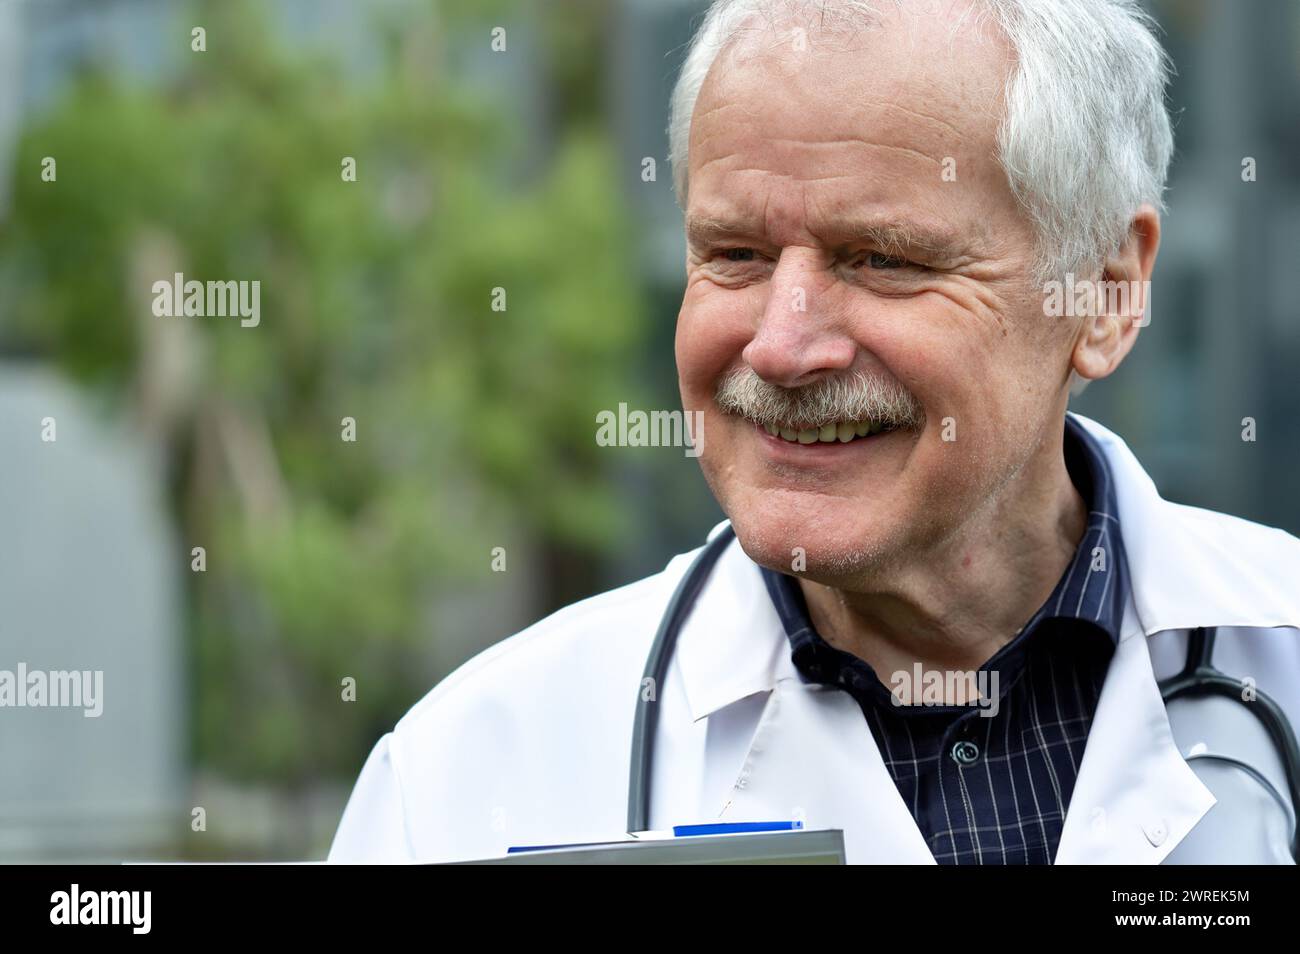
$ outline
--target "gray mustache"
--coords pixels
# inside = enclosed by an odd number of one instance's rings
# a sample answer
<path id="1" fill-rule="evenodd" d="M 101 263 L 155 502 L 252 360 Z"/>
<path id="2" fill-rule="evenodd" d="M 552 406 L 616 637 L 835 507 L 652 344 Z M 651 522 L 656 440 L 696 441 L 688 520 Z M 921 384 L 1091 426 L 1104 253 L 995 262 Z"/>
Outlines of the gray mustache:
<path id="1" fill-rule="evenodd" d="M 750 368 L 743 368 L 729 375 L 720 382 L 715 397 L 716 404 L 725 412 L 735 414 L 760 425 L 787 426 L 797 428 L 817 428 L 834 422 L 870 420 L 892 428 L 920 428 L 925 422 L 924 410 L 914 396 L 895 380 L 858 371 L 845 375 L 825 378 L 797 388 L 785 388 L 766 381 Z"/>

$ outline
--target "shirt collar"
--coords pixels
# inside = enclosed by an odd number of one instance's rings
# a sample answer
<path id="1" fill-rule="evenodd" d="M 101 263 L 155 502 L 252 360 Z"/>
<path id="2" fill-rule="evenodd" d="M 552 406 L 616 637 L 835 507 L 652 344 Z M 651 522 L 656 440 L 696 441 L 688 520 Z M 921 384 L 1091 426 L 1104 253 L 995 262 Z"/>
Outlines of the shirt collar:
<path id="1" fill-rule="evenodd" d="M 1047 619 L 1078 620 L 1103 630 L 1113 644 L 1119 641 L 1128 584 L 1113 476 L 1099 443 L 1077 422 L 1067 417 L 1064 424 L 1063 447 L 1067 470 L 1087 509 L 1085 530 L 1074 556 L 1051 594 L 1014 638 L 994 656 L 1000 666 L 1010 666 L 1023 649 L 1024 639 Z M 760 567 L 767 590 L 788 638 L 796 665 L 811 677 L 821 679 L 844 657 L 819 636 L 811 621 L 803 595 L 794 576 Z"/>
<path id="2" fill-rule="evenodd" d="M 1064 423 L 1063 448 L 1067 469 L 1088 510 L 1084 534 L 1072 560 L 1050 597 L 1037 612 L 1026 628 L 1046 619 L 1074 619 L 1093 623 L 1109 635 L 1114 644 L 1119 641 L 1124 607 L 1129 591 L 1129 568 L 1126 559 L 1114 478 L 1102 448 L 1081 424 L 1068 415 Z"/>

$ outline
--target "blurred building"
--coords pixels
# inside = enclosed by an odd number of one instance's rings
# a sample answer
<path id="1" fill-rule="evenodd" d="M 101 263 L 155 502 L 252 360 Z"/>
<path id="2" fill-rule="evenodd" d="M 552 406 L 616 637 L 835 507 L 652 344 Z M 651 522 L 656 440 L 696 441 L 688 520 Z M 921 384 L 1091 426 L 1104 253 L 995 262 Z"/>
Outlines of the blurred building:
<path id="1" fill-rule="evenodd" d="M 82 395 L 51 373 L 30 366 L 0 365 L 0 447 L 7 449 L 0 478 L 0 630 L 0 669 L 18 675 L 22 670 L 101 673 L 85 686 L 100 685 L 102 692 L 78 706 L 0 708 L 0 860 L 67 858 L 111 860 L 165 854 L 189 825 L 183 758 L 188 722 L 177 579 L 185 557 L 167 520 L 164 482 L 149 451 L 132 433 L 98 419 Z"/>

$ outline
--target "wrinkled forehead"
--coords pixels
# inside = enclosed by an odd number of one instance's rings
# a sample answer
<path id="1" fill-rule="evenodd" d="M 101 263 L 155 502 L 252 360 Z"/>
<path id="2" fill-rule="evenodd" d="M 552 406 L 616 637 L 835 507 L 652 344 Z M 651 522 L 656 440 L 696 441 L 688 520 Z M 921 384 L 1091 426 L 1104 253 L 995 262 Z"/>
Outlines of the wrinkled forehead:
<path id="1" fill-rule="evenodd" d="M 689 151 L 691 192 L 710 178 L 715 189 L 724 186 L 719 177 L 755 168 L 809 182 L 827 182 L 854 173 L 938 184 L 947 159 L 970 186 L 1006 189 L 1005 175 L 997 164 L 997 133 L 1003 110 L 1003 92 L 1012 61 L 1009 46 L 995 26 L 974 7 L 963 3 L 896 6 L 885 0 L 870 23 L 802 16 L 749 19 L 745 29 L 720 52 L 703 83 L 692 118 Z"/>
<path id="2" fill-rule="evenodd" d="M 879 0 L 873 5 L 874 13 L 852 12 L 840 5 L 792 0 L 787 9 L 750 15 L 716 57 L 701 91 L 702 100 L 712 83 L 714 96 L 728 89 L 728 78 L 740 73 L 745 65 L 759 65 L 770 78 L 790 81 L 816 70 L 818 58 L 830 57 L 843 72 L 822 78 L 849 93 L 857 84 L 935 100 L 935 107 L 966 105 L 979 99 L 986 108 L 1001 104 L 987 102 L 989 96 L 999 98 L 1014 57 L 1012 47 L 983 3 L 976 0 Z"/>

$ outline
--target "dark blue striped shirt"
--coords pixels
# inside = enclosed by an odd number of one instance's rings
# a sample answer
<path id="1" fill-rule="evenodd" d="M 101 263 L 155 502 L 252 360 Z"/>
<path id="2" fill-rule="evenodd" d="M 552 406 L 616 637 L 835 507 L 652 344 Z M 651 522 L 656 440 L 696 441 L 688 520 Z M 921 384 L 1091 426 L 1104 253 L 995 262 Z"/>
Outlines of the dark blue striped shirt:
<path id="1" fill-rule="evenodd" d="M 1009 643 L 994 654 L 975 676 L 984 692 L 998 699 L 997 707 L 977 705 L 895 705 L 895 697 L 866 662 L 825 642 L 812 626 L 801 589 L 794 577 L 763 568 L 765 581 L 791 642 L 793 662 L 806 681 L 837 685 L 852 694 L 863 710 L 887 768 L 936 859 L 943 864 L 1049 864 L 1054 857 L 1101 688 L 1117 641 L 1127 592 L 1127 576 L 1111 474 L 1099 445 L 1078 423 L 1066 417 L 1063 449 L 1069 474 L 1089 510 L 1085 533 L 1074 557 L 1049 598 Z M 998 672 L 996 691 L 988 674 Z"/>

